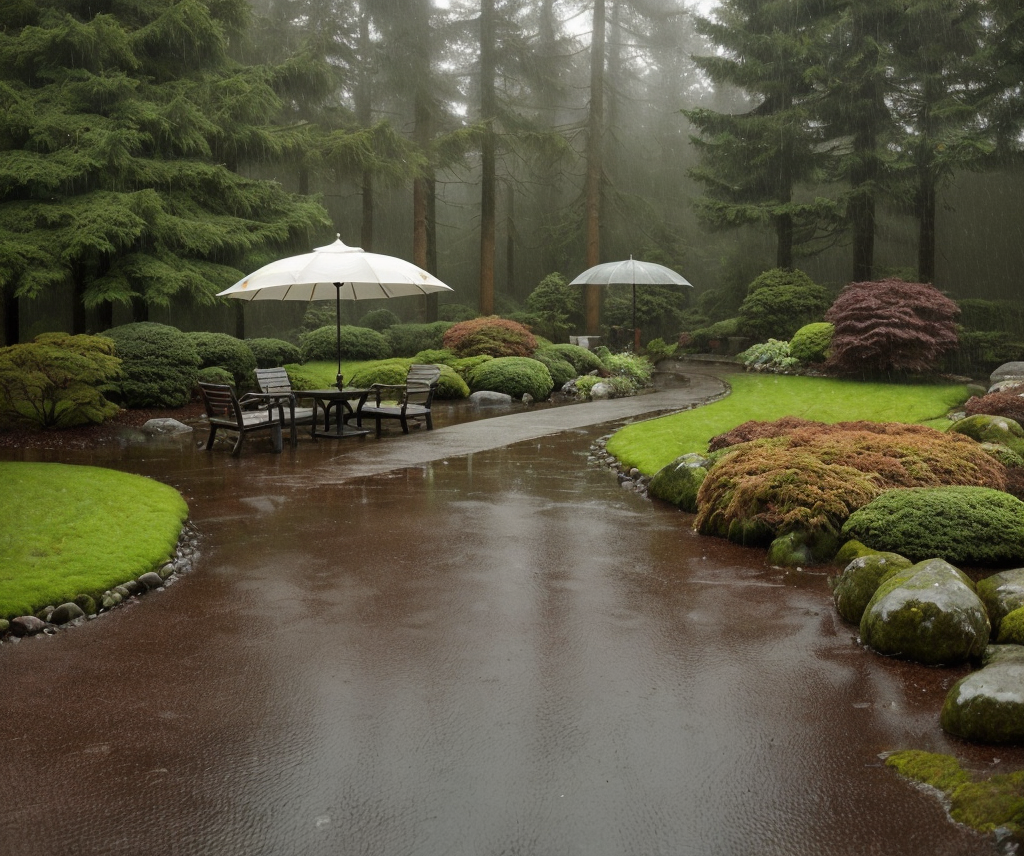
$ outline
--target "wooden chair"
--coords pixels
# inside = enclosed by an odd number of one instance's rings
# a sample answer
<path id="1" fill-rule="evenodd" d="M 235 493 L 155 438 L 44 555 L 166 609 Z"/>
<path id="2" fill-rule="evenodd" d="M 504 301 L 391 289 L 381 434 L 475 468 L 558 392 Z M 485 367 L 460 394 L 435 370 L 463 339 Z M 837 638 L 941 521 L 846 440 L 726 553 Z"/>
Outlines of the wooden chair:
<path id="1" fill-rule="evenodd" d="M 409 422 L 425 422 L 427 430 L 432 430 L 431 403 L 437 387 L 441 371 L 438 366 L 414 364 L 409 369 L 405 384 L 371 384 L 368 399 L 356 412 L 357 425 L 361 427 L 363 418 L 375 419 L 376 425 L 376 436 L 380 438 L 383 419 L 398 419 L 404 433 L 409 434 Z M 384 392 L 396 393 L 397 403 L 390 405 L 382 404 Z M 374 403 L 369 403 L 372 396 Z"/>
<path id="2" fill-rule="evenodd" d="M 281 453 L 283 447 L 282 422 L 272 409 L 246 410 L 242 406 L 250 403 L 254 400 L 243 395 L 241 400 L 230 386 L 200 382 L 199 387 L 210 425 L 210 431 L 205 450 L 211 449 L 219 429 L 237 432 L 237 440 L 232 451 L 233 456 L 239 455 L 246 434 L 261 430 L 271 430 L 275 452 Z"/>
<path id="3" fill-rule="evenodd" d="M 256 369 L 255 374 L 258 388 L 264 396 L 279 396 L 276 400 L 281 425 L 290 425 L 292 446 L 297 446 L 297 424 L 311 424 L 315 415 L 312 407 L 296 407 L 297 400 L 303 398 L 302 392 L 293 390 L 286 370 L 281 367 L 264 369 Z M 286 402 L 288 406 L 287 415 L 284 408 Z"/>

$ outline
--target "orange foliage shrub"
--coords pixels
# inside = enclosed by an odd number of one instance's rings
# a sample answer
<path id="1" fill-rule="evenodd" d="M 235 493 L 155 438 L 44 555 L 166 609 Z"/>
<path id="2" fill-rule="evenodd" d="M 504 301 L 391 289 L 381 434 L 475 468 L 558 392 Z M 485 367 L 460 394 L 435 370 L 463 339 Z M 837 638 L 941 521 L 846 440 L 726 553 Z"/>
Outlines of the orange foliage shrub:
<path id="1" fill-rule="evenodd" d="M 516 356 L 521 357 L 531 357 L 537 349 L 537 341 L 528 328 L 517 322 L 495 316 L 489 316 L 456 323 L 443 334 L 442 345 L 460 357 L 488 355 L 494 357 Z"/>
<path id="2" fill-rule="evenodd" d="M 838 534 L 847 516 L 886 489 L 897 487 L 929 487 L 945 485 L 973 485 L 1005 490 L 1007 469 L 983 451 L 978 443 L 962 435 L 948 434 L 923 426 L 894 423 L 849 422 L 830 425 L 799 420 L 781 420 L 776 423 L 746 423 L 736 436 L 759 436 L 726 452 L 713 466 L 698 492 L 696 525 L 702 534 L 728 536 L 730 528 L 742 525 L 746 531 L 762 531 L 774 537 L 794 530 Z M 791 426 L 789 430 L 779 427 L 782 421 Z"/>

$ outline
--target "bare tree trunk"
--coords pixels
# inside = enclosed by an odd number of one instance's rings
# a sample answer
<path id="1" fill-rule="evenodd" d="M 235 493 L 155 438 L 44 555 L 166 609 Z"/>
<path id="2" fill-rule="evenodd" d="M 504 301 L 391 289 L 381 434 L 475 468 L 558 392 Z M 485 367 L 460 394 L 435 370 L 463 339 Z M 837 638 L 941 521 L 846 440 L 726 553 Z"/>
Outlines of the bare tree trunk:
<path id="1" fill-rule="evenodd" d="M 369 28 L 370 16 L 364 4 L 360 12 L 359 27 L 359 36 L 360 54 L 362 61 L 361 71 L 355 93 L 355 108 L 357 121 L 362 128 L 369 128 L 372 122 L 372 91 L 370 73 L 370 56 L 371 46 Z M 372 173 L 368 169 L 363 171 L 361 181 L 361 226 L 360 245 L 366 252 L 371 252 L 373 245 L 374 217 L 375 205 Z"/>
<path id="2" fill-rule="evenodd" d="M 494 0 L 481 0 L 480 29 L 480 57 L 481 119 L 486 125 L 482 145 L 481 213 L 479 307 L 482 315 L 494 315 L 494 278 L 496 211 L 496 145 L 494 123 L 496 116 L 495 77 L 496 70 L 495 45 Z"/>
<path id="3" fill-rule="evenodd" d="M 527 296 L 520 294 L 516 286 L 515 267 L 515 251 L 516 247 L 515 234 L 515 189 L 510 184 L 507 188 L 506 215 L 505 267 L 507 287 L 517 298 Z"/>
<path id="4" fill-rule="evenodd" d="M 591 48 L 590 102 L 586 158 L 585 199 L 585 218 L 586 264 L 588 268 L 600 263 L 600 232 L 601 202 L 603 107 L 605 35 L 605 0 L 594 0 L 593 31 Z M 598 286 L 588 284 L 585 288 L 585 322 L 587 335 L 596 335 L 600 328 L 600 292 Z"/>
<path id="5" fill-rule="evenodd" d="M 933 283 L 935 274 L 936 234 L 936 216 L 937 194 L 934 176 L 931 170 L 925 169 L 920 176 L 917 198 L 917 210 L 919 222 L 918 261 L 918 278 L 921 283 Z"/>

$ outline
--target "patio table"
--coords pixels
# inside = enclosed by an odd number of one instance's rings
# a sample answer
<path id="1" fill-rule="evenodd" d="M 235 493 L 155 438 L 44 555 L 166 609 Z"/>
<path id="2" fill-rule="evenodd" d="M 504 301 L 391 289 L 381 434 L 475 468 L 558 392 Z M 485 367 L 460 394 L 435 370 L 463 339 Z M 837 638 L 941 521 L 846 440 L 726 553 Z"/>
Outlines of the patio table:
<path id="1" fill-rule="evenodd" d="M 314 402 L 313 409 L 312 436 L 338 438 L 368 434 L 369 430 L 353 427 L 346 424 L 346 417 L 355 415 L 363 405 L 370 391 L 368 388 L 348 388 L 342 389 L 330 388 L 315 390 L 303 390 L 298 394 L 312 398 Z M 322 431 L 318 426 L 318 413 L 321 409 L 324 414 L 324 422 Z M 332 430 L 332 410 L 334 414 L 335 424 Z"/>

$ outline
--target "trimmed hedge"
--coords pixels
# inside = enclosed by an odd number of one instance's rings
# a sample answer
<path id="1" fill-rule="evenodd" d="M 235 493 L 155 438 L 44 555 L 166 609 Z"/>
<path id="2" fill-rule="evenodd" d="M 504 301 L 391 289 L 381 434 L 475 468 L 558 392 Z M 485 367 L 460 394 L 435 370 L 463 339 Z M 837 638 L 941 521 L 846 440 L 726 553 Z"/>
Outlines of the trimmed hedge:
<path id="1" fill-rule="evenodd" d="M 935 557 L 941 558 L 950 563 L 987 566 L 1018 565 L 1024 561 L 1024 502 L 1001 491 L 982 487 L 949 486 L 933 488 L 897 489 L 886 491 L 849 517 L 842 529 L 843 536 L 857 539 L 875 550 L 897 552 L 916 562 Z"/>
<path id="2" fill-rule="evenodd" d="M 395 358 L 362 366 L 352 377 L 350 382 L 353 387 L 362 388 L 368 387 L 374 383 L 389 384 L 404 384 L 410 366 L 415 362 L 419 363 L 423 361 L 401 358 Z M 468 385 L 449 365 L 439 365 L 441 372 L 435 396 L 437 400 L 451 400 L 467 398 L 470 393 Z"/>
<path id="3" fill-rule="evenodd" d="M 341 360 L 383 360 L 391 356 L 391 350 L 387 338 L 379 332 L 365 328 L 343 325 L 340 329 L 341 341 Z M 337 344 L 338 330 L 337 326 L 326 326 L 300 335 L 300 345 L 303 362 L 338 360 Z"/>
<path id="4" fill-rule="evenodd" d="M 174 408 L 188 405 L 197 382 L 200 358 L 195 346 L 188 335 L 173 327 L 153 322 L 136 322 L 109 329 L 103 334 L 115 341 L 115 353 L 122 361 L 122 379 L 114 388 L 121 403 L 128 408 Z"/>
<path id="5" fill-rule="evenodd" d="M 825 362 L 828 356 L 834 328 L 830 322 L 816 322 L 805 325 L 795 332 L 790 343 L 790 355 L 804 363 L 816 364 Z"/>
<path id="6" fill-rule="evenodd" d="M 201 361 L 200 369 L 220 367 L 230 374 L 235 384 L 239 386 L 250 386 L 252 381 L 252 373 L 258 365 L 249 345 L 244 341 L 227 334 L 206 332 L 191 332 L 186 334 L 194 345 Z"/>
<path id="7" fill-rule="evenodd" d="M 273 368 L 301 362 L 301 351 L 296 345 L 280 339 L 272 338 L 255 338 L 246 340 L 255 358 L 257 368 Z"/>
<path id="8" fill-rule="evenodd" d="M 577 377 L 578 373 L 572 363 L 565 359 L 551 346 L 545 346 L 537 350 L 533 358 L 545 365 L 550 373 L 555 389 L 560 389 L 564 384 Z"/>
<path id="9" fill-rule="evenodd" d="M 451 322 L 442 321 L 425 324 L 400 324 L 389 327 L 385 334 L 393 355 L 397 357 L 410 357 L 424 350 L 437 349 L 443 348 L 443 337 L 446 331 L 453 326 Z"/>
<path id="10" fill-rule="evenodd" d="M 500 357 L 485 362 L 472 372 L 469 386 L 474 390 L 485 390 L 505 393 L 517 399 L 528 393 L 537 401 L 546 400 L 551 394 L 554 384 L 550 373 L 544 364 L 534 359 L 525 357 Z"/>
<path id="11" fill-rule="evenodd" d="M 571 364 L 579 375 L 587 374 L 592 371 L 604 372 L 605 368 L 599 357 L 588 349 L 574 344 L 552 344 L 546 347 Z"/>

